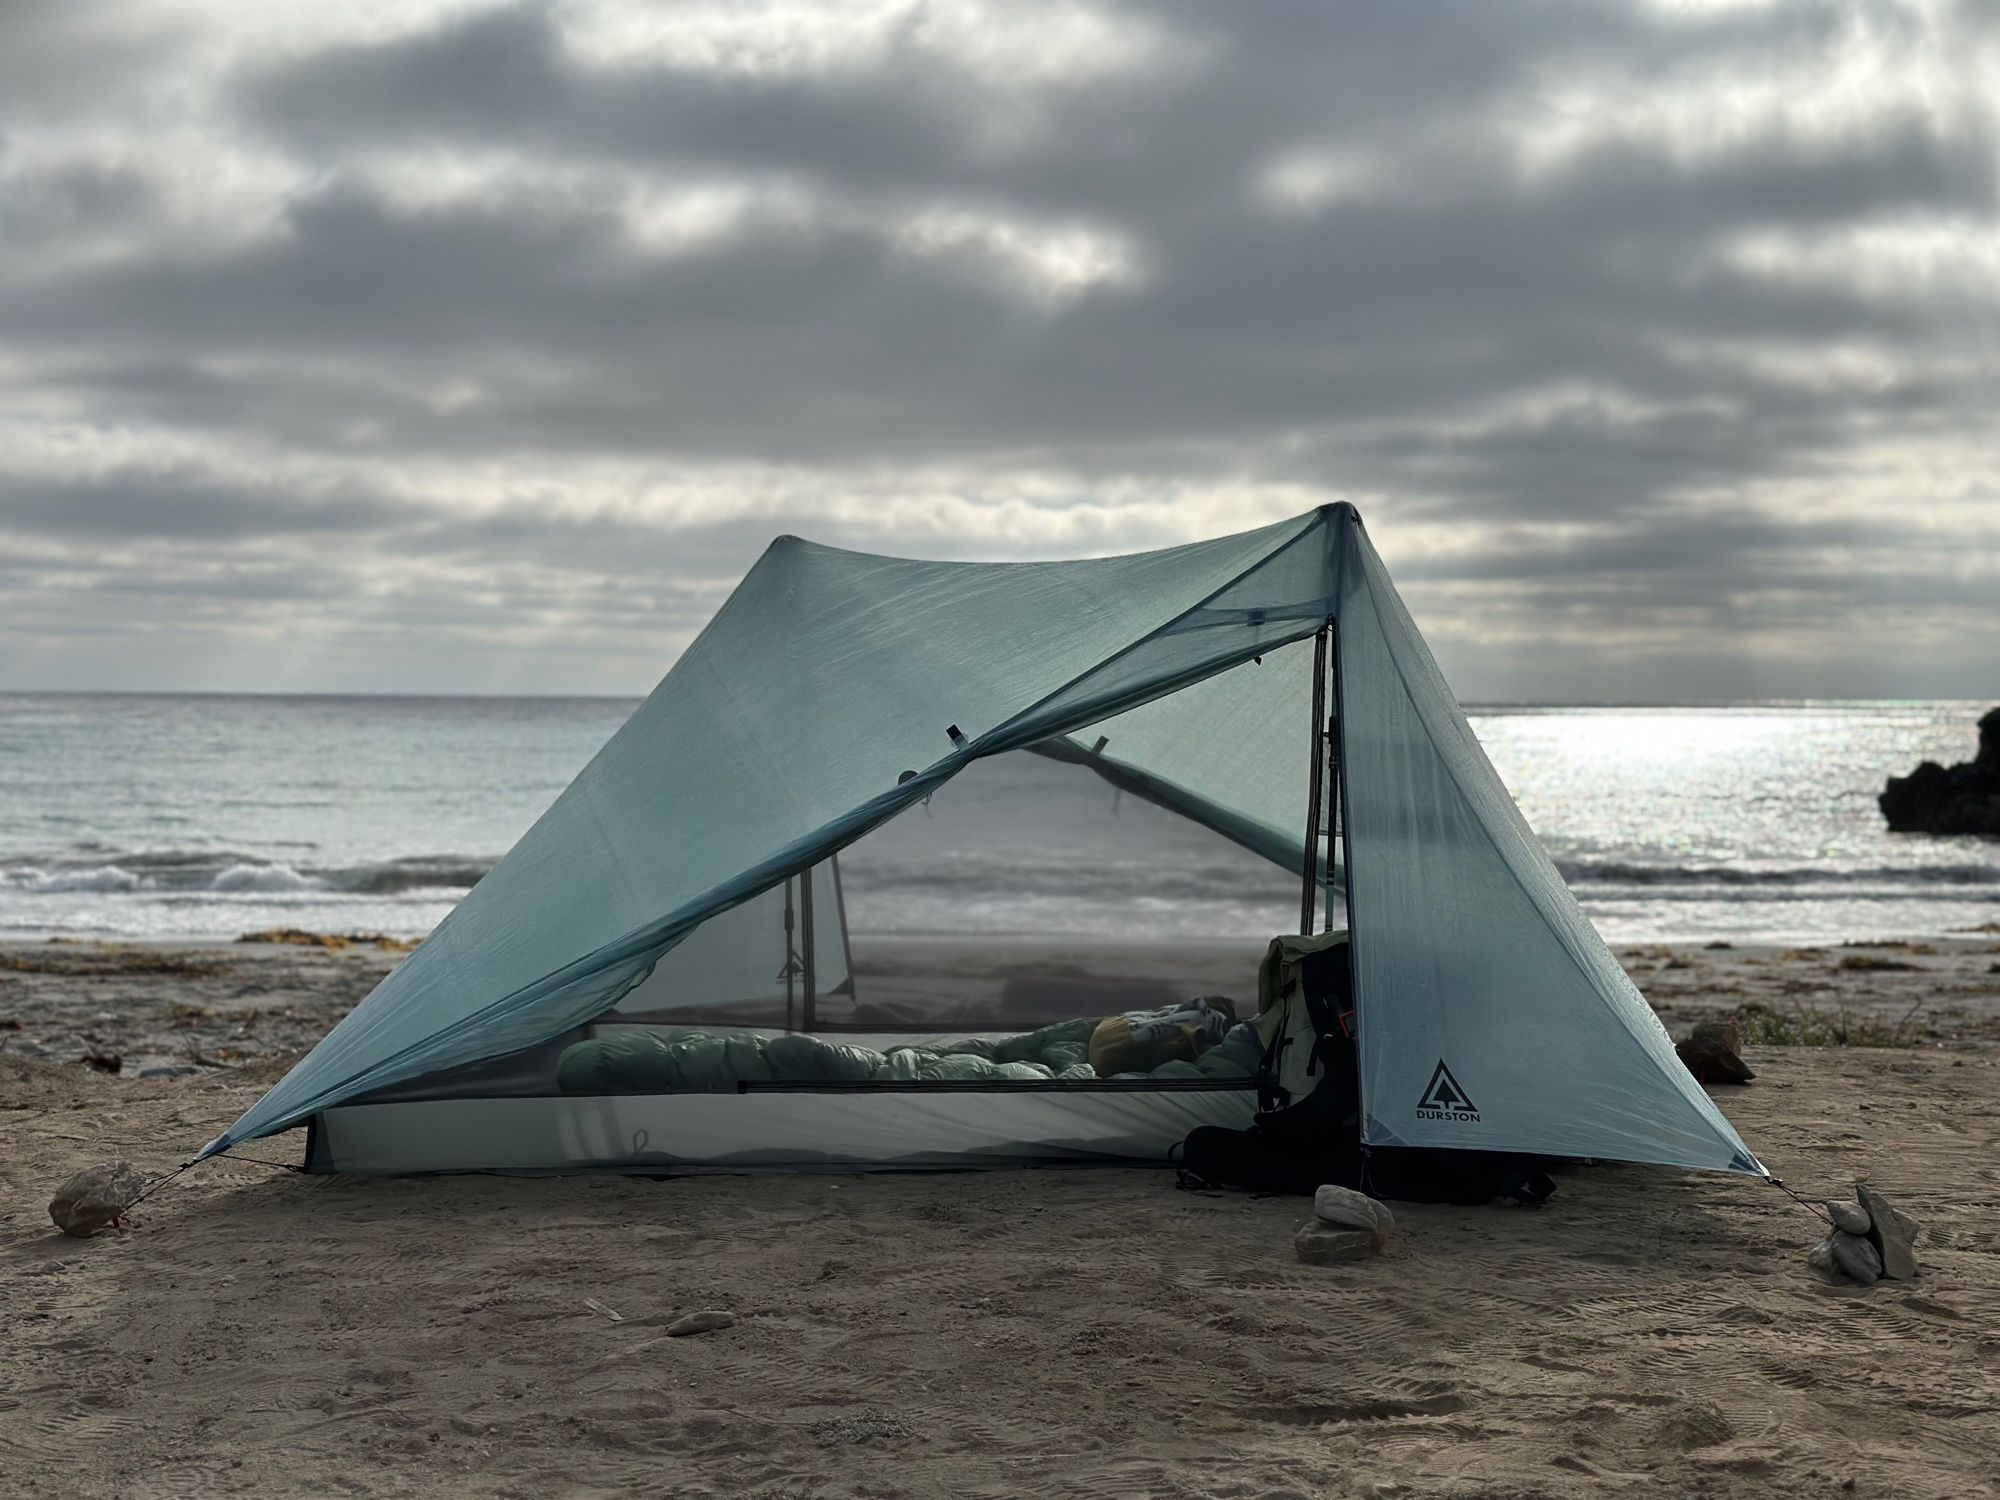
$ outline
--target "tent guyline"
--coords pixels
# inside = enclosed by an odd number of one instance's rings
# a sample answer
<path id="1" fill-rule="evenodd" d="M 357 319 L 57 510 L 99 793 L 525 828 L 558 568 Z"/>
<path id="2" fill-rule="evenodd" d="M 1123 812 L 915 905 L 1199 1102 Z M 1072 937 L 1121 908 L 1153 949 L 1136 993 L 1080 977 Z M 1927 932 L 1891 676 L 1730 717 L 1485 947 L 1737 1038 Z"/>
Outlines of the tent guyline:
<path id="1" fill-rule="evenodd" d="M 1238 535 L 1130 556 L 1023 564 L 942 563 L 872 556 L 778 538 L 646 701 L 438 929 L 202 1155 L 305 1124 L 314 1170 L 621 1170 L 1159 1160 L 1193 1125 L 1246 1123 L 1256 1089 L 1228 1063 L 1243 1016 L 1200 1056 L 1130 1067 L 1084 1052 L 1103 1016 L 1038 1016 L 1036 1029 L 1007 1036 L 1007 1017 L 946 994 L 874 1003 L 854 975 L 836 856 L 980 761 L 1022 750 L 1090 773 L 1299 877 L 1303 937 L 1344 919 L 1352 957 L 1363 1141 L 1372 1148 L 1435 1147 L 1615 1159 L 1767 1175 L 1673 1053 L 1665 1031 L 1576 904 L 1486 759 L 1352 507 L 1341 503 Z M 1428 1084 L 1441 1068 L 1478 1109 L 1434 1107 Z M 1298 721 L 1310 725 L 1308 777 L 1299 777 Z"/>

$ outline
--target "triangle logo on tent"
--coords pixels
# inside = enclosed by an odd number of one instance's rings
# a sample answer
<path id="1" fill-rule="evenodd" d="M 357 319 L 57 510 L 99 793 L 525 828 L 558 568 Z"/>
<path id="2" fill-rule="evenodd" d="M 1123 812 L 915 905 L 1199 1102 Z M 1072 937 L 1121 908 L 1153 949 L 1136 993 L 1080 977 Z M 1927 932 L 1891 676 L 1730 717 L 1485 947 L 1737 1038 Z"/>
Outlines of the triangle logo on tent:
<path id="1" fill-rule="evenodd" d="M 1481 1117 L 1476 1106 L 1452 1074 L 1441 1058 L 1417 1104 L 1418 1118 L 1463 1123 L 1478 1123 Z"/>

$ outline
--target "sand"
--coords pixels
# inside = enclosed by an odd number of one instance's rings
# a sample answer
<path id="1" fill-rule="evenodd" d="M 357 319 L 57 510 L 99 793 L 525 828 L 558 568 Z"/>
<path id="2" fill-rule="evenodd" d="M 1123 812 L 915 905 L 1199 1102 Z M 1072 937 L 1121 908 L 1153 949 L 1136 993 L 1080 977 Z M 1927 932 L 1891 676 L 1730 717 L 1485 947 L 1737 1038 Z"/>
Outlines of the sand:
<path id="1" fill-rule="evenodd" d="M 211 1494 L 905 1496 L 1792 1494 L 1961 1495 L 2000 1487 L 2000 1052 L 1991 1035 L 2000 992 L 1993 936 L 1903 950 L 1648 950 L 1625 957 L 1671 1020 L 1765 996 L 1898 1016 L 1911 997 L 1931 1001 L 1916 1049 L 1751 1048 L 1756 1083 L 1721 1094 L 1751 1144 L 1798 1190 L 1825 1194 L 1865 1175 L 1924 1224 L 1919 1283 L 1834 1287 L 1803 1264 L 1821 1226 L 1772 1187 L 1732 1178 L 1616 1165 L 1569 1170 L 1546 1209 L 1405 1207 L 1387 1254 L 1363 1265 L 1306 1268 L 1289 1247 L 1303 1202 L 1177 1191 L 1161 1171 L 1068 1171 L 683 1179 L 332 1180 L 223 1160 L 175 1179 L 137 1210 L 131 1233 L 75 1242 L 52 1234 L 44 1203 L 65 1172 L 117 1154 L 163 1170 L 224 1125 L 277 1074 L 295 1041 L 394 960 L 376 954 L 218 950 L 164 973 L 159 950 L 89 950 L 86 973 L 0 968 L 0 1125 L 0 1494 Z M 152 1057 L 174 1006 L 221 1013 L 235 1065 L 143 1079 L 76 1066 L 56 1014 L 86 1006 L 97 1043 Z M 1086 952 L 1016 953 L 1033 972 L 1123 973 Z M 732 1328 L 669 1339 L 672 1320 L 711 1307 L 736 1314 Z M 278 1139 L 254 1154 L 296 1161 L 296 1140 Z M 1914 967 L 1841 966 L 1858 954 Z"/>

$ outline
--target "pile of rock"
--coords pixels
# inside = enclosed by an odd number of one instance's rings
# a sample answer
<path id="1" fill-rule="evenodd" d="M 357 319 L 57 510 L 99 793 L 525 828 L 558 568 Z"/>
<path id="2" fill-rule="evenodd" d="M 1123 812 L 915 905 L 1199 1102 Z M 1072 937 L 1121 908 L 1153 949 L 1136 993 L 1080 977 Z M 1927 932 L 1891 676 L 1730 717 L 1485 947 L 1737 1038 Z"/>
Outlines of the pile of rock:
<path id="1" fill-rule="evenodd" d="M 1906 777 L 1890 777 L 1877 802 L 1891 831 L 2000 836 L 2000 707 L 1980 718 L 1978 748 L 1974 760 L 1947 768 L 1933 761 L 1922 762 Z"/>
<path id="2" fill-rule="evenodd" d="M 1323 1185 L 1315 1192 L 1314 1217 L 1299 1228 L 1293 1241 L 1299 1259 L 1308 1264 L 1327 1264 L 1367 1259 L 1379 1253 L 1396 1226 L 1392 1213 L 1385 1205 L 1357 1191 L 1334 1185 Z"/>
<path id="3" fill-rule="evenodd" d="M 1918 1274 L 1912 1246 L 1920 1230 L 1916 1222 L 1890 1205 L 1884 1197 L 1864 1183 L 1856 1183 L 1857 1202 L 1829 1201 L 1826 1206 L 1834 1224 L 1833 1232 L 1813 1248 L 1807 1259 L 1814 1268 L 1829 1276 L 1843 1276 L 1865 1287 L 1883 1278 L 1913 1281 Z"/>

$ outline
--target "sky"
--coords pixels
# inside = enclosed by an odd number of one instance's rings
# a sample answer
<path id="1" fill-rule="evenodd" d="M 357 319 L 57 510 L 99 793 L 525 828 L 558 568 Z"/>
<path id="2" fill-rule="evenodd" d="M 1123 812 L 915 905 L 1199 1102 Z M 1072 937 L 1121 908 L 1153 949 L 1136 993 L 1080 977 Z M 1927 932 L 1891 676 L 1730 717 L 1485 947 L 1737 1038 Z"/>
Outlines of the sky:
<path id="1" fill-rule="evenodd" d="M 775 534 L 900 555 L 1005 559 L 1130 552 L 1245 529 L 1339 498 L 1354 502 L 1461 698 L 1477 701 L 2000 694 L 2000 3 L 1262 2 L 575 2 L 10 0 L 0 11 L 0 688 L 639 693 L 652 685 Z"/>

